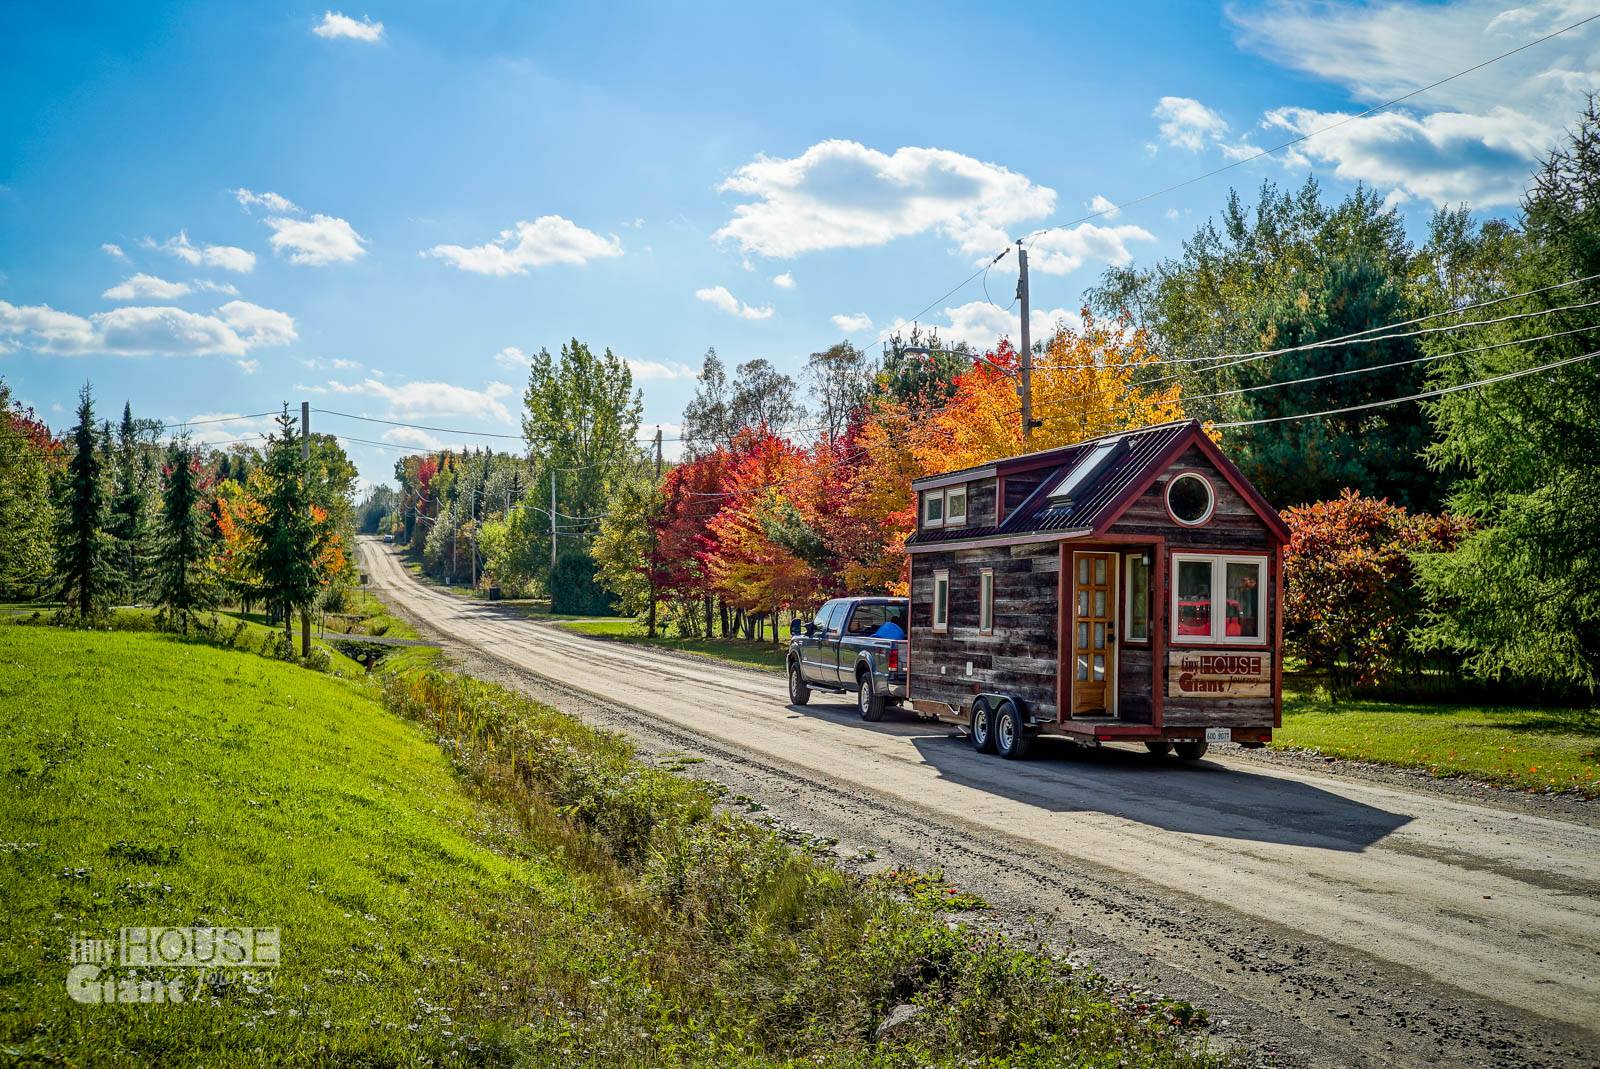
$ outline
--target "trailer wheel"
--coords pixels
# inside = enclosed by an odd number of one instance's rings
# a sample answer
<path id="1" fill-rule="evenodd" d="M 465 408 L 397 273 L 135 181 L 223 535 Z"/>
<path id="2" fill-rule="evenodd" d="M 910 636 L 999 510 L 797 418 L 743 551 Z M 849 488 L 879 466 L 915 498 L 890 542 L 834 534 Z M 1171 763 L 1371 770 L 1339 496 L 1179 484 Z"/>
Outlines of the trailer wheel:
<path id="1" fill-rule="evenodd" d="M 1164 739 L 1153 739 L 1144 741 L 1144 745 L 1151 754 L 1157 756 L 1164 756 L 1170 753 L 1172 749 L 1172 744 L 1168 741 Z"/>
<path id="2" fill-rule="evenodd" d="M 1184 761 L 1195 761 L 1201 759 L 1207 753 L 1208 745 L 1203 739 L 1198 741 L 1178 741 L 1174 745 L 1177 756 Z"/>
<path id="3" fill-rule="evenodd" d="M 870 722 L 882 721 L 884 714 L 884 700 L 877 694 L 872 673 L 866 670 L 857 672 L 858 692 L 858 709 L 863 720 Z"/>
<path id="4" fill-rule="evenodd" d="M 788 673 L 788 685 L 791 704 L 803 706 L 809 703 L 811 692 L 803 678 L 798 660 L 791 658 L 789 662 Z"/>
<path id="5" fill-rule="evenodd" d="M 992 716 L 995 751 L 1003 758 L 1010 760 L 1019 760 L 1026 757 L 1032 745 L 1033 738 L 1026 732 L 1021 715 L 1013 702 L 1007 700 L 1000 703 Z"/>
<path id="6" fill-rule="evenodd" d="M 992 715 L 986 702 L 975 702 L 971 717 L 969 734 L 975 750 L 981 753 L 994 753 L 994 735 Z"/>

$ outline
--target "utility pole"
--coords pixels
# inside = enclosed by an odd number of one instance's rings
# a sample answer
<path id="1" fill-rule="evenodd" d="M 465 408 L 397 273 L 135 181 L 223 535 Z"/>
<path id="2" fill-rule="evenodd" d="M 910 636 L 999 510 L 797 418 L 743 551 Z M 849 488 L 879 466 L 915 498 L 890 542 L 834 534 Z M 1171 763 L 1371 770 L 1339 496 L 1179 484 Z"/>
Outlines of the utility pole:
<path id="1" fill-rule="evenodd" d="M 302 480 L 309 484 L 310 471 L 309 467 L 310 451 L 309 431 L 310 413 L 309 401 L 301 401 L 301 438 Z M 310 616 L 311 608 L 308 603 L 302 609 L 301 652 L 303 658 L 309 657 L 311 646 L 311 623 Z"/>
<path id="2" fill-rule="evenodd" d="M 1030 303 L 1027 253 L 1020 238 L 1017 242 L 1019 266 L 1017 296 L 1020 302 L 1020 337 L 1021 341 L 1019 390 L 1021 401 L 1022 438 L 1025 447 L 1030 441 L 1033 428 L 1031 388 L 1032 362 L 1032 353 L 1030 331 Z"/>
<path id="3" fill-rule="evenodd" d="M 657 624 L 657 596 L 655 570 L 656 529 L 651 523 L 651 538 L 652 554 L 647 569 L 650 583 L 647 622 L 647 636 L 652 639 L 656 636 Z M 662 451 L 663 441 L 661 427 L 657 425 L 654 442 L 655 450 L 655 487 L 659 490 L 663 465 L 663 455 Z"/>
<path id="4" fill-rule="evenodd" d="M 557 556 L 556 482 L 556 471 L 552 468 L 550 475 L 551 488 L 550 505 L 551 563 L 551 578 L 553 581 L 555 573 Z"/>

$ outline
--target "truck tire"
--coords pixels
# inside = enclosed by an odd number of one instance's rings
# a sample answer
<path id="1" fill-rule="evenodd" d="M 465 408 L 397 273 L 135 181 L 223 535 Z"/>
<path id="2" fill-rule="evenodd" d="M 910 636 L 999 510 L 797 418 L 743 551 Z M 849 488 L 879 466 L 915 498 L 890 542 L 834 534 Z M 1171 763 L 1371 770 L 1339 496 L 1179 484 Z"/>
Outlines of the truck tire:
<path id="1" fill-rule="evenodd" d="M 969 728 L 969 735 L 975 750 L 980 753 L 994 753 L 994 742 L 993 719 L 986 702 L 975 702 L 973 708 Z"/>
<path id="2" fill-rule="evenodd" d="M 1196 761 L 1204 757 L 1208 749 L 1208 744 L 1202 740 L 1196 741 L 1179 741 L 1174 744 L 1175 753 L 1182 761 Z"/>
<path id="3" fill-rule="evenodd" d="M 884 714 L 884 700 L 877 692 L 872 673 L 866 669 L 857 672 L 858 694 L 858 709 L 863 720 L 870 722 L 882 721 Z"/>
<path id="4" fill-rule="evenodd" d="M 1171 752 L 1172 746 L 1170 742 L 1164 739 L 1152 739 L 1144 741 L 1144 745 L 1152 755 L 1159 757 L 1165 756 Z"/>
<path id="5" fill-rule="evenodd" d="M 790 702 L 794 705 L 804 706 L 808 704 L 812 693 L 803 678 L 798 660 L 791 658 L 788 667 L 788 685 Z"/>
<path id="6" fill-rule="evenodd" d="M 1025 759 L 1031 749 L 1033 737 L 1027 733 L 1023 718 L 1014 703 L 1008 700 L 1001 702 L 992 715 L 994 745 L 996 753 L 1004 759 L 1013 760 Z"/>

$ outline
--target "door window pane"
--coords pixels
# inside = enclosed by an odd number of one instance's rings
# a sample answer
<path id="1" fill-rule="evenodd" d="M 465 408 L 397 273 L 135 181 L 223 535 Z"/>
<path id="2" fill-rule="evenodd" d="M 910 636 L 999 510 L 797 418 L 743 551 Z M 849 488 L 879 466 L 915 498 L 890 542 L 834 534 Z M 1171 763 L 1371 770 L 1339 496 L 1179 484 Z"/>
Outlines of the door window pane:
<path id="1" fill-rule="evenodd" d="M 1106 566 L 1106 559 L 1103 557 L 1096 557 L 1094 563 L 1094 582 L 1098 585 L 1105 585 L 1107 581 Z"/>
<path id="2" fill-rule="evenodd" d="M 1086 649 L 1089 645 L 1089 624 L 1081 621 L 1078 625 L 1078 641 L 1077 645 L 1079 649 Z"/>
<path id="3" fill-rule="evenodd" d="M 1178 561 L 1176 590 L 1177 596 L 1177 619 L 1176 634 L 1180 636 L 1209 637 L 1211 633 L 1212 603 L 1211 581 L 1212 571 L 1211 561 L 1185 561 Z"/>
<path id="4" fill-rule="evenodd" d="M 1105 635 L 1106 625 L 1103 623 L 1095 623 L 1094 628 L 1094 649 L 1105 649 Z"/>
<path id="5" fill-rule="evenodd" d="M 1081 616 L 1088 616 L 1089 598 L 1087 591 L 1078 591 L 1078 614 Z"/>
<path id="6" fill-rule="evenodd" d="M 1103 590 L 1098 590 L 1094 592 L 1094 617 L 1106 617 L 1106 592 Z"/>
<path id="7" fill-rule="evenodd" d="M 1080 585 L 1089 583 L 1089 562 L 1087 557 L 1078 557 L 1078 577 Z"/>
<path id="8" fill-rule="evenodd" d="M 1101 654 L 1095 654 L 1093 659 L 1094 663 L 1093 668 L 1093 677 L 1094 681 L 1103 681 L 1105 678 L 1105 655 Z"/>
<path id="9" fill-rule="evenodd" d="M 1128 609 L 1128 638 L 1136 640 L 1149 640 L 1149 569 L 1141 555 L 1127 557 Z"/>
<path id="10" fill-rule="evenodd" d="M 1260 579 L 1261 567 L 1255 563 L 1227 562 L 1226 567 L 1226 627 L 1225 634 L 1231 637 L 1260 638 L 1260 602 L 1261 598 Z"/>
<path id="11" fill-rule="evenodd" d="M 1076 660 L 1076 679 L 1079 681 L 1088 681 L 1088 660 L 1086 656 L 1078 656 Z"/>

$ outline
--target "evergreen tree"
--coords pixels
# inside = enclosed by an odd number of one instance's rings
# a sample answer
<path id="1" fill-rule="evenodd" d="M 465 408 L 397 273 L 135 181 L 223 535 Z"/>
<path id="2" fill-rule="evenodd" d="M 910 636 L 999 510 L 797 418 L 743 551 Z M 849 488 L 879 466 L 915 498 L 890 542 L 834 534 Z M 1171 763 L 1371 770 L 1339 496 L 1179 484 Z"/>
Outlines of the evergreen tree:
<path id="1" fill-rule="evenodd" d="M 103 458 L 94 418 L 92 392 L 87 382 L 80 390 L 74 439 L 74 454 L 67 467 L 59 506 L 56 536 L 56 576 L 61 597 L 69 613 L 75 613 L 82 622 L 98 615 L 107 609 L 118 581 L 112 540 L 106 530 L 107 512 Z"/>
<path id="2" fill-rule="evenodd" d="M 117 565 L 123 579 L 122 594 L 126 601 L 138 602 L 146 595 L 148 583 L 146 572 L 150 534 L 147 516 L 148 505 L 141 452 L 138 448 L 136 427 L 131 412 L 131 406 L 126 401 L 118 435 L 115 462 L 115 496 L 111 505 L 110 533 L 115 541 Z"/>
<path id="3" fill-rule="evenodd" d="M 156 597 L 168 624 L 187 634 L 192 614 L 214 605 L 215 595 L 209 566 L 210 542 L 208 531 L 210 511 L 205 505 L 199 455 L 187 441 L 181 441 L 170 448 L 162 499 L 162 520 L 155 572 Z"/>
<path id="4" fill-rule="evenodd" d="M 294 611 L 308 612 L 318 587 L 316 529 L 312 514 L 308 481 L 296 431 L 297 421 L 285 407 L 278 419 L 279 433 L 268 443 L 263 467 L 267 486 L 261 543 L 260 571 L 265 600 L 275 614 L 281 614 L 286 640 L 293 642 L 292 622 Z"/>
<path id="5" fill-rule="evenodd" d="M 1600 433 L 1600 359 L 1590 358 L 1537 374 L 1443 396 L 1430 407 L 1439 438 L 1430 455 L 1438 468 L 1463 472 L 1449 507 L 1475 520 L 1476 527 L 1453 552 L 1420 558 L 1419 579 L 1434 609 L 1424 639 L 1467 656 L 1469 667 L 1488 675 L 1508 674 L 1555 684 L 1600 689 Z M 1502 314 L 1600 302 L 1600 156 L 1600 111 L 1591 97 L 1577 127 L 1537 170 L 1524 203 L 1524 234 L 1509 272 L 1510 292 L 1523 292 L 1580 279 L 1590 280 L 1521 299 L 1496 309 Z M 1456 338 L 1440 335 L 1437 385 L 1457 385 L 1590 354 L 1600 347 L 1600 333 L 1587 309 L 1518 320 Z M 1523 343 L 1457 357 L 1447 353 L 1520 338 Z M 1538 339 L 1569 330 L 1566 337 Z"/>

